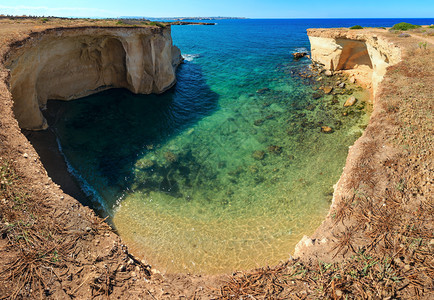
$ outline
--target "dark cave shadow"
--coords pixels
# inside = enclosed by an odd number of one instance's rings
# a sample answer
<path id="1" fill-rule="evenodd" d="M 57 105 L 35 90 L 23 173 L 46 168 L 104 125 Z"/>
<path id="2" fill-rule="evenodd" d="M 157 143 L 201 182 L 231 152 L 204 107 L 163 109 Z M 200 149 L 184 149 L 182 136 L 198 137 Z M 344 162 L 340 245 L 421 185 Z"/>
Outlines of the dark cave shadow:
<path id="1" fill-rule="evenodd" d="M 84 190 L 96 189 L 99 193 L 103 186 L 95 187 L 91 184 L 94 176 L 101 177 L 107 186 L 114 187 L 110 192 L 121 194 L 129 188 L 134 179 L 133 169 L 136 162 L 151 148 L 156 147 L 181 132 L 190 128 L 202 119 L 217 110 L 219 97 L 207 85 L 200 66 L 192 63 L 186 63 L 177 70 L 177 84 L 165 93 L 158 95 L 136 95 L 125 89 L 113 89 L 72 101 L 49 100 L 44 114 L 50 127 L 46 132 L 24 132 L 40 155 L 50 177 L 68 194 L 74 197 L 83 204 L 91 207 L 104 218 L 109 213 L 92 194 L 83 192 L 83 183 L 91 185 Z M 81 179 L 73 176 L 66 171 L 67 165 L 62 154 L 64 154 Z M 62 153 L 57 149 L 56 136 L 60 141 Z M 157 188 L 164 188 L 165 182 L 161 182 Z M 107 203 L 106 208 L 110 208 L 116 203 Z"/>

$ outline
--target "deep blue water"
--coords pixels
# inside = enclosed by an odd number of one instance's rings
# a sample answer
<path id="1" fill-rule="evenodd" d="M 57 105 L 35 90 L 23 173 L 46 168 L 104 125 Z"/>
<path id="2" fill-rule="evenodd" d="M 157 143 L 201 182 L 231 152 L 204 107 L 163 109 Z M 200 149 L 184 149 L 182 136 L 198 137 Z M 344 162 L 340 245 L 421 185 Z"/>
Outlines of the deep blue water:
<path id="1" fill-rule="evenodd" d="M 342 105 L 348 95 L 329 95 L 316 99 L 313 95 L 320 84 L 313 79 L 303 79 L 296 74 L 308 70 L 309 59 L 294 61 L 291 53 L 310 48 L 305 29 L 314 27 L 389 26 L 402 21 L 418 24 L 432 24 L 434 19 L 339 19 L 249 20 L 219 20 L 217 26 L 172 26 L 173 43 L 181 49 L 186 61 L 178 70 L 176 87 L 161 95 L 136 95 L 124 90 L 111 90 L 71 102 L 50 101 L 48 107 L 59 114 L 55 125 L 62 149 L 71 167 L 93 199 L 95 207 L 110 217 L 119 232 L 134 250 L 152 263 L 170 271 L 215 272 L 249 268 L 261 264 L 275 263 L 287 257 L 303 234 L 311 234 L 326 215 L 331 198 L 332 186 L 338 180 L 350 145 L 360 136 L 368 118 L 366 104 L 344 109 Z M 323 124 L 334 128 L 333 134 L 323 134 L 320 129 Z M 354 94 L 361 99 L 364 92 L 354 87 Z"/>

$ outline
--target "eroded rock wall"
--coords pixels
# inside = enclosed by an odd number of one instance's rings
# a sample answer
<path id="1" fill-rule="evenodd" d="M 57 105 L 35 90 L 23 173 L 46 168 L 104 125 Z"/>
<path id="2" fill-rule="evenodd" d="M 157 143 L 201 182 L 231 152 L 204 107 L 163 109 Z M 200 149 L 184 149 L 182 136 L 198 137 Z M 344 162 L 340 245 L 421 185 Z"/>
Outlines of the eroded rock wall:
<path id="1" fill-rule="evenodd" d="M 331 71 L 344 70 L 348 70 L 362 66 L 368 67 L 371 71 L 370 75 L 374 97 L 375 96 L 379 85 L 386 73 L 386 68 L 401 61 L 402 54 L 400 48 L 386 39 L 384 35 L 372 33 L 372 30 L 366 33 L 363 31 L 343 29 L 308 29 L 308 35 L 311 46 L 311 56 L 313 60 L 324 65 L 324 68 Z"/>
<path id="2" fill-rule="evenodd" d="M 172 44 L 170 27 L 164 28 L 142 27 L 136 28 L 102 27 L 94 28 L 65 28 L 51 29 L 31 35 L 28 39 L 17 45 L 9 53 L 4 65 L 10 70 L 10 88 L 14 102 L 14 112 L 21 128 L 36 130 L 48 128 L 40 109 L 45 107 L 48 99 L 71 100 L 86 96 L 110 88 L 126 88 L 135 93 L 147 94 L 164 92 L 176 83 L 175 70 L 181 59 L 180 50 Z"/>

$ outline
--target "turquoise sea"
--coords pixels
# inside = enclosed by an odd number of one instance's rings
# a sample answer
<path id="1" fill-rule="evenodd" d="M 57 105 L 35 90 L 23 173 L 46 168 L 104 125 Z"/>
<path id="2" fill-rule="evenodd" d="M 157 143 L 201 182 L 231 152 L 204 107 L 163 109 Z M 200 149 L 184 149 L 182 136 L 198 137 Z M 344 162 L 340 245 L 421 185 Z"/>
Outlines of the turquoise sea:
<path id="1" fill-rule="evenodd" d="M 305 30 L 311 27 L 390 26 L 400 21 L 390 19 L 318 20 L 219 20 L 217 26 L 172 26 L 173 41 L 182 51 L 186 63 L 178 68 L 176 86 L 162 95 L 135 95 L 123 89 L 111 90 L 70 102 L 50 101 L 47 108 L 57 112 L 56 122 L 52 126 L 57 133 L 60 145 L 70 167 L 91 199 L 95 209 L 112 224 L 135 254 L 160 270 L 170 272 L 215 273 L 247 269 L 287 259 L 303 235 L 310 235 L 326 216 L 332 198 L 333 186 L 338 180 L 343 168 L 349 147 L 362 133 L 368 121 L 370 105 L 363 102 L 368 96 L 359 88 L 350 86 L 340 95 L 318 95 L 319 82 L 312 78 L 301 78 L 299 72 L 308 72 L 310 61 L 306 58 L 294 61 L 291 53 L 310 50 Z M 343 104 L 352 92 L 359 100 L 356 106 L 344 109 Z M 329 134 L 321 133 L 321 126 L 330 126 L 334 130 Z M 419 19 L 409 22 L 425 24 L 431 21 Z"/>

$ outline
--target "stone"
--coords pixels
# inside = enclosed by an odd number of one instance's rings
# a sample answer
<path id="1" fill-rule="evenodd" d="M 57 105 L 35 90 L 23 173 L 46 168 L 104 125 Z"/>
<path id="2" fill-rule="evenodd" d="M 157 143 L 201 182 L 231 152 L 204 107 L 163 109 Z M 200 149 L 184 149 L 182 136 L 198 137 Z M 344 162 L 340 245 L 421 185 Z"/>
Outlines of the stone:
<path id="1" fill-rule="evenodd" d="M 261 126 L 264 122 L 264 120 L 262 119 L 257 119 L 259 120 L 255 120 L 254 123 L 255 126 Z"/>
<path id="2" fill-rule="evenodd" d="M 352 84 L 356 83 L 356 81 L 355 77 L 351 77 L 349 80 L 351 84 L 352 82 Z"/>
<path id="3" fill-rule="evenodd" d="M 306 109 L 310 111 L 313 111 L 315 108 L 316 107 L 315 104 L 311 104 L 307 106 Z"/>
<path id="4" fill-rule="evenodd" d="M 322 96 L 322 94 L 318 92 L 316 92 L 312 94 L 312 98 L 316 100 L 317 99 L 321 98 Z"/>
<path id="5" fill-rule="evenodd" d="M 257 150 L 252 153 L 252 157 L 256 160 L 263 160 L 265 156 L 265 152 L 261 150 Z"/>
<path id="6" fill-rule="evenodd" d="M 280 155 L 282 152 L 282 147 L 275 145 L 271 145 L 268 147 L 268 151 L 273 154 L 278 155 Z"/>
<path id="7" fill-rule="evenodd" d="M 322 132 L 325 133 L 332 133 L 333 131 L 333 129 L 331 127 L 327 126 L 322 126 L 321 129 Z"/>
<path id="8" fill-rule="evenodd" d="M 147 169 L 151 168 L 155 165 L 154 161 L 153 161 L 149 159 L 145 159 L 138 161 L 136 164 L 137 167 L 143 169 Z"/>
<path id="9" fill-rule="evenodd" d="M 171 163 L 176 162 L 178 158 L 177 157 L 173 152 L 169 151 L 167 151 L 164 155 L 167 162 Z"/>
<path id="10" fill-rule="evenodd" d="M 254 174 L 258 172 L 259 170 L 257 166 L 255 165 L 251 165 L 248 167 L 250 172 Z"/>
<path id="11" fill-rule="evenodd" d="M 324 78 L 320 77 L 319 77 L 315 80 L 318 81 L 320 81 Z"/>
<path id="12" fill-rule="evenodd" d="M 357 101 L 357 99 L 353 96 L 352 96 L 348 98 L 344 104 L 344 107 L 353 106 Z"/>
<path id="13" fill-rule="evenodd" d="M 307 53 L 305 52 L 294 52 L 296 53 L 292 53 L 294 59 L 298 60 L 299 59 L 307 55 Z"/>
<path id="14" fill-rule="evenodd" d="M 330 94 L 332 92 L 333 88 L 334 87 L 329 86 L 325 86 L 323 89 L 324 93 L 326 94 Z"/>
<path id="15" fill-rule="evenodd" d="M 341 88 L 345 88 L 346 84 L 343 82 L 339 84 L 338 87 Z"/>
<path id="16" fill-rule="evenodd" d="M 326 70 L 324 73 L 324 75 L 329 77 L 333 76 L 333 72 L 329 70 Z"/>
<path id="17" fill-rule="evenodd" d="M 28 154 L 26 153 L 24 153 L 23 156 L 24 158 L 28 158 Z"/>
<path id="18" fill-rule="evenodd" d="M 263 94 L 263 93 L 271 91 L 269 88 L 264 88 L 257 90 L 258 95 L 259 94 Z"/>

